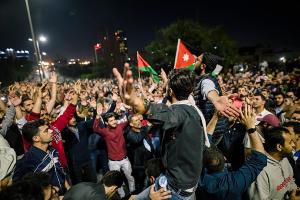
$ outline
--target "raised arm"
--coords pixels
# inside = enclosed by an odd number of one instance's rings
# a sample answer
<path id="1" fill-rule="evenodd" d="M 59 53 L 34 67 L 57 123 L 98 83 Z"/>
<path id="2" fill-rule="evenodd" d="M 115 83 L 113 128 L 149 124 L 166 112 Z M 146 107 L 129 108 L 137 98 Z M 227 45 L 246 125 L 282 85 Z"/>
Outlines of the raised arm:
<path id="1" fill-rule="evenodd" d="M 23 118 L 23 115 L 20 105 L 22 101 L 22 97 L 17 96 L 11 97 L 10 95 L 9 100 L 14 107 L 15 107 L 15 111 L 16 119 L 19 120 Z"/>
<path id="2" fill-rule="evenodd" d="M 54 106 L 56 101 L 57 91 L 57 74 L 55 72 L 51 72 L 51 73 L 49 81 L 51 85 L 51 97 L 50 101 L 46 104 L 46 109 L 48 114 L 50 114 Z"/>
<path id="3" fill-rule="evenodd" d="M 216 125 L 218 121 L 219 117 L 219 111 L 216 110 L 213 116 L 207 125 L 207 132 L 209 135 L 213 135 L 213 133 L 216 127 Z"/>
<path id="4" fill-rule="evenodd" d="M 117 79 L 121 97 L 124 102 L 128 105 L 132 106 L 134 110 L 138 113 L 142 114 L 146 113 L 147 109 L 144 104 L 144 100 L 138 97 L 135 90 L 133 86 L 133 81 L 132 72 L 129 68 L 129 64 L 127 63 L 125 63 L 124 68 L 124 79 L 116 68 L 113 68 L 113 73 L 116 78 Z"/>
<path id="5" fill-rule="evenodd" d="M 93 124 L 93 130 L 96 134 L 97 133 L 101 135 L 102 135 L 106 134 L 104 132 L 104 128 L 100 128 L 99 125 L 100 122 L 102 118 L 101 115 L 103 112 L 103 105 L 101 103 L 97 103 L 96 113 L 96 117 Z"/>
<path id="6" fill-rule="evenodd" d="M 42 91 L 45 87 L 47 84 L 45 81 L 38 89 L 38 94 L 35 100 L 34 106 L 33 107 L 32 112 L 38 114 L 41 112 L 42 98 Z"/>
<path id="7" fill-rule="evenodd" d="M 228 97 L 226 96 L 219 96 L 219 95 L 216 90 L 210 90 L 207 95 L 208 99 L 212 102 L 216 109 L 220 112 L 225 116 L 227 117 L 232 116 L 237 116 L 239 115 L 239 111 L 234 106 L 229 104 Z"/>
<path id="8" fill-rule="evenodd" d="M 15 114 L 15 108 L 12 104 L 7 110 L 6 112 L 6 116 L 4 120 L 2 122 L 2 128 L 0 129 L 0 133 L 4 138 L 6 135 L 7 129 L 12 125 L 14 120 Z"/>
<path id="9" fill-rule="evenodd" d="M 4 110 L 2 111 L 6 112 L 7 108 L 6 104 L 0 99 L 0 110 Z"/>
<path id="10" fill-rule="evenodd" d="M 244 109 L 240 113 L 241 117 L 241 121 L 245 124 L 249 137 L 252 149 L 253 150 L 263 153 L 265 153 L 264 147 L 258 134 L 255 127 L 256 117 L 254 110 L 252 109 L 250 105 L 245 105 Z"/>

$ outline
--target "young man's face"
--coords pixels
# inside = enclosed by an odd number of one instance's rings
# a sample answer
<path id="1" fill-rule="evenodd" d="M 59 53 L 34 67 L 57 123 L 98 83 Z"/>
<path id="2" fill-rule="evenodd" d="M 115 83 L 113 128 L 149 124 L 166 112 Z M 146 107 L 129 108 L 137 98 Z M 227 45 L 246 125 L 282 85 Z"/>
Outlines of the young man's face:
<path id="1" fill-rule="evenodd" d="M 267 97 L 268 99 L 269 95 L 268 91 L 263 90 L 261 93 L 266 99 Z"/>
<path id="2" fill-rule="evenodd" d="M 142 124 L 139 116 L 137 115 L 136 115 L 132 117 L 130 122 L 130 126 L 134 128 L 139 129 L 142 127 Z"/>
<path id="3" fill-rule="evenodd" d="M 111 128 L 116 128 L 117 126 L 117 121 L 113 115 L 112 117 L 108 118 L 107 123 L 106 121 L 106 125 L 110 127 Z"/>
<path id="4" fill-rule="evenodd" d="M 296 100 L 296 95 L 295 97 L 294 92 L 287 92 L 287 96 L 293 99 L 294 100 Z"/>
<path id="5" fill-rule="evenodd" d="M 277 106 L 281 106 L 283 104 L 284 100 L 283 96 L 281 95 L 276 95 L 275 98 L 275 102 Z"/>
<path id="6" fill-rule="evenodd" d="M 41 126 L 39 127 L 39 131 L 38 135 L 35 135 L 38 137 L 38 141 L 42 143 L 50 143 L 52 140 L 52 134 L 53 130 L 49 129 L 50 128 L 46 125 Z"/>
<path id="7" fill-rule="evenodd" d="M 265 102 L 262 98 L 261 96 L 254 96 L 252 100 L 253 106 L 253 108 L 257 108 L 263 106 L 264 106 Z"/>
<path id="8" fill-rule="evenodd" d="M 290 155 L 295 148 L 295 143 L 293 139 L 294 139 L 292 134 L 290 133 L 284 133 L 283 135 L 284 141 L 284 145 L 283 143 L 281 151 L 282 155 L 287 156 L 285 155 Z"/>
<path id="9" fill-rule="evenodd" d="M 24 102 L 23 105 L 26 112 L 31 112 L 33 108 L 33 101 L 32 100 L 28 100 Z"/>
<path id="10" fill-rule="evenodd" d="M 203 69 L 203 62 L 202 64 L 203 58 L 203 54 L 201 54 L 201 55 L 197 57 L 197 61 L 195 65 L 195 71 L 198 75 L 201 74 L 201 73 Z"/>
<path id="11" fill-rule="evenodd" d="M 241 87 L 238 89 L 238 93 L 240 97 L 244 97 L 248 96 L 248 94 L 245 87 Z"/>
<path id="12" fill-rule="evenodd" d="M 75 126 L 77 125 L 75 117 L 71 117 L 73 118 L 71 120 L 70 118 L 69 125 L 74 127 Z"/>

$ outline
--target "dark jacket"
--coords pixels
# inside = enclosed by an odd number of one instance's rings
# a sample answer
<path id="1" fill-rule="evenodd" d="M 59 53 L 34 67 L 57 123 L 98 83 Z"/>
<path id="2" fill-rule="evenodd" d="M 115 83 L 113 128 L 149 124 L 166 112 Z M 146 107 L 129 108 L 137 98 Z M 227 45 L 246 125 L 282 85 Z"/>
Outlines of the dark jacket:
<path id="1" fill-rule="evenodd" d="M 198 77 L 196 80 L 196 86 L 194 92 L 194 97 L 196 104 L 201 111 L 202 111 L 206 121 L 208 123 L 211 119 L 215 111 L 215 107 L 214 106 L 208 99 L 204 100 L 203 101 L 203 96 L 201 92 L 201 85 L 203 80 L 206 79 L 213 81 L 216 87 L 215 89 L 219 92 L 219 96 L 221 96 L 222 92 L 218 82 L 216 78 L 212 76 L 208 75 L 203 75 L 205 76 Z M 227 118 L 223 116 L 218 120 L 213 136 L 213 141 L 214 143 L 214 138 L 224 134 L 228 132 L 229 126 L 228 120 Z"/>
<path id="2" fill-rule="evenodd" d="M 17 161 L 16 166 L 13 177 L 13 182 L 21 180 L 27 173 L 43 172 L 47 172 L 51 177 L 51 185 L 58 187 L 62 192 L 64 189 L 65 174 L 61 165 L 58 159 L 58 152 L 54 149 L 51 147 L 48 148 L 48 152 L 47 153 L 40 149 L 34 146 L 32 146 L 29 150 L 29 151 L 25 153 L 23 158 Z"/>
<path id="3" fill-rule="evenodd" d="M 181 105 L 173 105 L 169 107 L 163 104 L 150 104 L 150 109 L 147 117 L 150 122 L 161 126 L 162 130 L 162 160 L 166 170 L 166 176 L 168 180 L 168 184 L 170 184 L 178 189 L 186 190 L 196 186 L 202 170 L 202 163 L 204 144 L 204 133 L 200 117 L 197 112 L 192 106 L 180 104 Z"/>
<path id="4" fill-rule="evenodd" d="M 64 200 L 106 200 L 105 192 L 104 187 L 102 184 L 99 184 L 87 182 L 83 182 L 71 187 L 71 188 L 64 196 Z"/>
<path id="5" fill-rule="evenodd" d="M 133 169 L 140 169 L 144 170 L 144 168 L 145 162 L 153 157 L 151 152 L 153 152 L 154 151 L 150 138 L 146 137 L 150 129 L 150 127 L 142 127 L 141 131 L 138 133 L 134 132 L 130 127 L 126 132 L 126 136 L 127 150 L 128 150 L 127 154 L 132 165 Z M 144 139 L 146 140 L 150 147 L 151 151 L 150 153 L 145 147 L 144 144 Z"/>
<path id="6" fill-rule="evenodd" d="M 266 155 L 256 151 L 252 151 L 252 154 L 246 162 L 239 170 L 230 172 L 226 171 L 218 172 L 219 173 L 207 174 L 205 171 L 201 177 L 201 180 L 199 184 L 201 196 L 201 199 L 214 200 L 220 200 L 224 199 L 237 200 L 241 199 L 242 194 L 246 191 L 253 181 L 255 181 L 257 177 L 262 170 L 267 164 L 267 159 Z"/>
<path id="7" fill-rule="evenodd" d="M 90 152 L 88 148 L 88 140 L 89 136 L 93 133 L 92 127 L 93 123 L 93 120 L 90 120 L 86 121 L 82 121 L 77 124 L 78 133 L 77 137 L 76 134 L 67 128 L 64 129 L 62 133 L 62 137 L 65 141 L 64 146 L 65 150 L 68 160 L 68 164 L 70 165 L 74 165 L 79 166 L 86 163 L 90 161 Z"/>
<path id="8" fill-rule="evenodd" d="M 22 135 L 18 127 L 14 122 L 7 130 L 5 138 L 8 142 L 11 148 L 13 148 L 15 151 L 17 156 L 23 155 L 24 154 L 23 139 Z"/>

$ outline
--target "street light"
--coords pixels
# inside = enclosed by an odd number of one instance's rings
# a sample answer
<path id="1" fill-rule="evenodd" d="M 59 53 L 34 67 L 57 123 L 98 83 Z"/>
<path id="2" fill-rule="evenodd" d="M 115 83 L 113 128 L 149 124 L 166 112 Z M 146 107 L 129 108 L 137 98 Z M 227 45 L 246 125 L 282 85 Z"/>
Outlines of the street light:
<path id="1" fill-rule="evenodd" d="M 32 41 L 36 41 L 33 27 L 31 17 L 29 5 L 28 0 L 25 0 L 26 7 L 29 23 L 32 37 Z M 37 64 L 39 69 L 39 74 L 40 80 L 42 83 L 41 67 L 39 64 L 40 60 L 39 59 L 38 50 L 36 42 L 33 42 L 34 49 L 36 61 Z"/>
<path id="2" fill-rule="evenodd" d="M 45 36 L 41 35 L 39 38 L 39 41 L 43 42 L 47 42 L 47 38 Z"/>
<path id="3" fill-rule="evenodd" d="M 47 42 L 47 38 L 45 36 L 41 35 L 40 35 L 36 41 L 37 42 L 33 42 L 34 40 L 32 38 L 28 38 L 28 40 L 34 43 L 35 47 L 36 45 L 36 50 L 38 57 L 38 63 L 39 69 L 41 73 L 40 74 L 40 78 L 44 78 L 43 64 L 42 55 L 44 56 L 47 54 L 44 52 L 41 53 L 40 48 L 39 41 L 43 43 Z"/>

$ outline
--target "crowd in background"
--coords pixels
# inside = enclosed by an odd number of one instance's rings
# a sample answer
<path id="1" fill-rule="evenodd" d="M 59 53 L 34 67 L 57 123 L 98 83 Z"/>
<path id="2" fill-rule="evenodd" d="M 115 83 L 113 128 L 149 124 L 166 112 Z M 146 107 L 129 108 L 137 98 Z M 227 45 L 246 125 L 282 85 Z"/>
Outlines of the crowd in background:
<path id="1" fill-rule="evenodd" d="M 161 151 L 164 146 L 160 125 L 139 112 L 132 106 L 127 104 L 120 87 L 120 81 L 113 79 L 77 80 L 58 83 L 57 73 L 51 72 L 50 78 L 41 83 L 31 82 L 17 82 L 2 91 L 0 103 L 0 118 L 1 122 L 0 137 L 0 181 L 1 199 L 63 199 L 84 199 L 85 193 L 100 190 L 98 199 L 117 199 L 121 198 L 142 199 L 170 199 L 170 192 L 156 187 L 163 174 L 177 171 L 166 171 L 166 163 L 161 160 Z M 300 102 L 299 75 L 278 70 L 267 73 L 260 71 L 250 71 L 234 73 L 230 70 L 217 75 L 209 75 L 219 84 L 222 95 L 227 97 L 230 105 L 240 111 L 238 115 L 227 115 L 228 128 L 220 135 L 216 130 L 218 120 L 224 116 L 223 110 L 214 109 L 209 119 L 205 116 L 208 139 L 224 157 L 224 166 L 231 176 L 240 176 L 236 182 L 234 178 L 223 179 L 218 187 L 212 184 L 217 178 L 211 179 L 212 173 L 217 171 L 208 160 L 219 154 L 209 150 L 203 150 L 203 171 L 197 188 L 192 191 L 178 192 L 183 196 L 195 193 L 193 198 L 206 199 L 211 194 L 219 193 L 222 195 L 210 199 L 230 199 L 229 191 L 241 188 L 238 198 L 263 199 L 299 199 L 297 189 L 300 185 L 300 134 L 299 130 L 300 116 Z M 144 99 L 147 104 L 170 104 L 166 95 L 170 86 L 168 82 L 172 79 L 162 69 L 160 82 L 155 84 L 149 76 L 133 80 L 132 87 L 138 97 Z M 248 163 L 247 158 L 253 149 L 259 152 L 265 150 L 269 161 L 261 155 L 252 154 L 251 160 L 256 156 L 256 162 Z M 245 167 L 250 169 L 253 164 L 257 167 L 247 174 L 251 179 L 241 183 L 242 176 L 232 172 L 246 173 Z M 261 141 L 255 141 L 247 132 L 251 127 L 252 120 Z M 284 180 L 272 188 L 278 173 L 283 173 Z M 150 186 L 146 198 L 139 194 Z M 281 153 L 285 153 L 280 160 L 269 160 L 277 156 Z M 195 73 L 195 89 L 199 77 L 204 76 Z M 273 169 L 268 169 L 269 162 L 273 162 Z M 290 134 L 287 141 L 287 136 L 281 136 L 282 132 Z M 267 189 L 261 190 L 267 186 L 270 197 L 265 194 Z M 276 165 L 280 165 L 281 171 L 277 171 Z M 168 156 L 179 152 L 168 152 Z M 263 147 L 258 146 L 262 141 Z M 192 143 L 190 148 L 195 148 Z M 272 132 L 275 136 L 270 136 Z"/>

